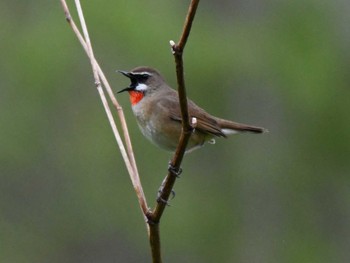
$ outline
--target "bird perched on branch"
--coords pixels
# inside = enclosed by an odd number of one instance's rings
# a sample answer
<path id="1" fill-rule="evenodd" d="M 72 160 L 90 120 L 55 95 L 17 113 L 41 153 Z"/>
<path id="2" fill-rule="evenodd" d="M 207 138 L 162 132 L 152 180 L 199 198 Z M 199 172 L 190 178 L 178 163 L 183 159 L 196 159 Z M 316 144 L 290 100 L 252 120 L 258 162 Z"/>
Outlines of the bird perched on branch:
<path id="1" fill-rule="evenodd" d="M 130 79 L 131 83 L 129 87 L 122 89 L 119 93 L 127 91 L 129 94 L 133 112 L 143 135 L 159 147 L 174 152 L 178 144 L 182 128 L 182 121 L 178 93 L 168 85 L 158 71 L 149 67 L 137 67 L 130 71 L 118 71 Z M 191 126 L 194 128 L 185 151 L 189 152 L 200 147 L 206 142 L 215 143 L 214 137 L 226 137 L 232 134 L 247 132 L 254 133 L 262 133 L 267 130 L 263 128 L 239 123 L 219 118 L 211 115 L 188 99 L 188 110 Z"/>

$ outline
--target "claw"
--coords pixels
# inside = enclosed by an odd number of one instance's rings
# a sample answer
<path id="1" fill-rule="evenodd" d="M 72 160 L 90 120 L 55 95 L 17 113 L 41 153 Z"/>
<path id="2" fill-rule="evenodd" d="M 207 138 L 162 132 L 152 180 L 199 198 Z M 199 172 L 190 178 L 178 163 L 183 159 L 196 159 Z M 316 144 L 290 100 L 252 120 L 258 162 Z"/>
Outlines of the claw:
<path id="1" fill-rule="evenodd" d="M 162 189 L 160 189 L 159 188 L 157 197 L 156 201 L 159 203 L 160 202 L 166 204 L 167 206 L 171 206 L 168 201 L 164 199 L 161 197 L 162 193 Z M 171 190 L 171 197 L 168 199 L 173 200 L 175 198 L 175 194 L 176 195 L 174 190 Z"/>
<path id="2" fill-rule="evenodd" d="M 170 200 L 173 200 L 175 198 L 176 194 L 174 190 L 171 190 L 171 196 Z"/>
<path id="3" fill-rule="evenodd" d="M 167 206 L 171 206 L 168 201 L 165 200 L 159 196 L 158 197 L 156 200 L 158 203 L 163 203 Z"/>
<path id="4" fill-rule="evenodd" d="M 171 162 L 169 162 L 168 169 L 168 171 L 175 175 L 177 178 L 180 178 L 180 174 L 182 173 L 182 169 L 180 168 L 178 168 L 178 169 L 171 164 Z"/>
<path id="5" fill-rule="evenodd" d="M 163 183 L 162 186 L 159 188 L 156 201 L 159 203 L 163 203 L 167 205 L 168 206 L 170 206 L 169 202 L 161 197 L 161 196 L 163 192 Z"/>

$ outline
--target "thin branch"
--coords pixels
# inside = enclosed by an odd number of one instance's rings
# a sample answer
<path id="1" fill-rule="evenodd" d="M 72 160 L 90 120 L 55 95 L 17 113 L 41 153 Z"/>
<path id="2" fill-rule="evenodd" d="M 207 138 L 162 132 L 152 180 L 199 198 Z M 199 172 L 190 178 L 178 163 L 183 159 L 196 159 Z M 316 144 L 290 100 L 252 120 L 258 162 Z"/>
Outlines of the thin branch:
<path id="1" fill-rule="evenodd" d="M 193 129 L 190 122 L 188 111 L 187 100 L 184 76 L 183 57 L 183 52 L 189 36 L 191 28 L 199 2 L 199 0 L 192 0 L 190 4 L 183 30 L 179 43 L 176 45 L 173 40 L 170 43 L 175 60 L 178 88 L 179 101 L 181 109 L 182 125 L 182 130 L 178 146 L 172 159 L 169 166 L 169 171 L 162 185 L 162 189 L 155 209 L 147 215 L 149 222 L 149 231 L 150 229 L 149 237 L 152 253 L 153 263 L 162 263 L 161 255 L 160 242 L 159 222 L 167 204 L 167 202 L 171 193 L 177 177 L 181 170 L 180 166 L 186 150 L 186 147 L 190 138 Z"/>
<path id="2" fill-rule="evenodd" d="M 147 219 L 146 215 L 149 210 L 147 203 L 140 180 L 132 147 L 130 138 L 122 108 L 117 101 L 109 84 L 101 68 L 95 59 L 92 50 L 85 22 L 83 18 L 83 14 L 81 9 L 80 2 L 76 1 L 79 16 L 81 21 L 85 36 L 85 41 L 71 16 L 65 0 L 61 0 L 61 2 L 67 21 L 76 35 L 84 49 L 90 59 L 92 66 L 96 85 L 102 102 L 104 107 L 113 132 L 123 158 L 134 188 L 138 198 L 141 209 L 146 221 Z M 100 83 L 100 77 L 114 106 L 117 110 L 127 147 L 127 152 L 126 150 L 115 123 L 112 114 Z"/>
<path id="3" fill-rule="evenodd" d="M 179 42 L 177 46 L 178 51 L 179 51 L 182 53 L 184 49 L 188 39 L 191 29 L 192 25 L 199 2 L 199 0 L 192 0 L 191 4 L 190 4 L 188 12 L 186 17 L 185 24 L 183 30 L 182 35 Z"/>
<path id="4" fill-rule="evenodd" d="M 170 42 L 175 60 L 177 77 L 179 101 L 180 102 L 182 121 L 182 131 L 177 149 L 171 162 L 169 163 L 172 168 L 169 172 L 164 182 L 164 186 L 161 194 L 160 199 L 167 201 L 170 195 L 177 176 L 176 173 L 180 171 L 180 167 L 186 148 L 189 139 L 191 135 L 193 129 L 190 122 L 189 117 L 187 104 L 187 100 L 184 77 L 184 71 L 182 54 L 189 35 L 199 1 L 200 0 L 193 0 L 190 4 L 183 31 L 179 42 L 176 46 L 173 41 Z M 158 223 L 166 206 L 166 202 L 158 202 L 156 207 L 153 213 L 151 214 L 150 219 L 153 222 Z"/>

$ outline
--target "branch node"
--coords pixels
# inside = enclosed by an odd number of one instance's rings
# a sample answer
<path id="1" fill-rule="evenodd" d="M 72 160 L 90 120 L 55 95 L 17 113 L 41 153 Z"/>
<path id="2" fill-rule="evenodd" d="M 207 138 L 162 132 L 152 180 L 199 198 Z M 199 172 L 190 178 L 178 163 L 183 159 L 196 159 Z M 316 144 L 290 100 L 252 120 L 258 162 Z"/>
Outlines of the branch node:
<path id="1" fill-rule="evenodd" d="M 146 223 L 149 225 L 155 225 L 160 224 L 153 221 L 150 219 L 148 219 Z"/>
<path id="2" fill-rule="evenodd" d="M 147 221 L 145 222 L 149 225 L 155 225 L 159 224 L 159 221 L 155 221 L 154 219 L 154 215 L 153 215 L 152 211 L 149 210 L 146 214 Z"/>
<path id="3" fill-rule="evenodd" d="M 174 56 L 178 56 L 178 57 L 182 56 L 183 50 L 183 49 L 172 40 L 169 41 L 171 47 L 171 51 Z"/>
<path id="4" fill-rule="evenodd" d="M 65 18 L 68 23 L 70 23 L 72 19 L 71 15 L 69 13 L 65 12 Z"/>
<path id="5" fill-rule="evenodd" d="M 173 55 L 174 55 L 176 51 L 175 48 L 176 50 L 176 45 L 174 41 L 172 40 L 169 41 L 171 47 L 171 51 Z"/>

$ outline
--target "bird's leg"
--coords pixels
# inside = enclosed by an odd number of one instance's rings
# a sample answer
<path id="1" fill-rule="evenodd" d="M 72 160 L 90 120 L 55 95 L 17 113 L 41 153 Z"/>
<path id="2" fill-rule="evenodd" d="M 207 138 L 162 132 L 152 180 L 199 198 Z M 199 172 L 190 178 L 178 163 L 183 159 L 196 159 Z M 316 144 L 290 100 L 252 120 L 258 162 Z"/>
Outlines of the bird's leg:
<path id="1" fill-rule="evenodd" d="M 165 204 L 169 206 L 170 206 L 168 201 L 163 198 L 162 199 L 163 190 L 166 178 L 165 178 L 162 183 L 158 191 L 157 198 L 157 202 L 160 202 Z M 177 168 L 170 163 L 169 161 L 168 170 L 171 174 L 177 176 L 175 177 L 180 178 L 180 174 L 182 173 L 182 169 L 181 168 Z M 171 195 L 170 200 L 171 200 L 175 197 L 175 193 L 174 190 L 171 190 Z"/>

